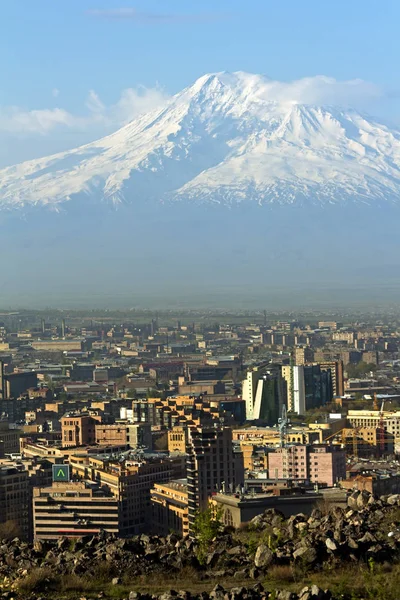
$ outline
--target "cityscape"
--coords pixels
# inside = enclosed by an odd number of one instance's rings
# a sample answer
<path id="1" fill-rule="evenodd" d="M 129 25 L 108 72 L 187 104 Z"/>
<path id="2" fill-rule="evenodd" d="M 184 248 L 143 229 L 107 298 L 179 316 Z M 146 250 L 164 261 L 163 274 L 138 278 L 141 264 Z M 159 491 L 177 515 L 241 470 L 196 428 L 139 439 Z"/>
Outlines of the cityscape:
<path id="1" fill-rule="evenodd" d="M 301 512 L 310 513 L 322 500 L 345 506 L 349 491 L 364 490 L 377 495 L 400 493 L 400 466 L 397 459 L 400 441 L 400 323 L 396 318 L 345 317 L 340 320 L 291 315 L 282 320 L 264 310 L 250 315 L 141 313 L 133 319 L 129 314 L 97 314 L 94 318 L 71 312 L 3 311 L 0 324 L 0 496 L 1 500 L 0 529 L 26 541 L 72 538 L 108 532 L 122 538 L 142 534 L 192 533 L 198 511 L 205 511 L 211 502 L 221 509 L 223 524 L 241 527 L 269 508 L 279 509 L 287 517 Z"/>

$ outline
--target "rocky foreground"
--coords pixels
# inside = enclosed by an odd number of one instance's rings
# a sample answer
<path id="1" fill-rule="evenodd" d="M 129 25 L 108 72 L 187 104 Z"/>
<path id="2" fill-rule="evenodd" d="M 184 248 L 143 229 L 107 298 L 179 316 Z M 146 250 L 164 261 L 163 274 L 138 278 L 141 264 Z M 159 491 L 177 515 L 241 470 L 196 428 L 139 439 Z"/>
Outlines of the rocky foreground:
<path id="1" fill-rule="evenodd" d="M 300 514 L 285 519 L 281 513 L 272 509 L 257 517 L 245 528 L 238 530 L 226 529 L 205 545 L 203 540 L 182 538 L 174 534 L 165 537 L 141 535 L 131 539 L 120 539 L 107 535 L 71 540 L 63 538 L 55 542 L 24 543 L 17 539 L 10 542 L 3 541 L 0 546 L 0 598 L 62 598 L 62 593 L 55 593 L 62 582 L 75 581 L 91 584 L 101 579 L 106 584 L 114 587 L 113 596 L 135 600 L 170 600 L 181 598 L 185 600 L 257 600 L 263 598 L 273 598 L 277 600 L 322 600 L 361 597 L 343 594 L 339 596 L 329 591 L 329 574 L 349 565 L 359 566 L 372 574 L 378 566 L 396 564 L 400 556 L 400 494 L 376 498 L 365 492 L 355 492 L 348 499 L 348 508 L 314 509 L 311 516 Z M 324 590 L 315 585 L 301 586 L 294 592 L 282 586 L 269 587 L 268 580 L 272 572 L 277 573 L 285 568 L 304 573 L 327 573 Z M 161 594 L 138 589 L 138 582 L 168 581 L 175 576 L 178 582 L 181 573 L 190 573 L 192 578 L 203 584 L 204 591 L 192 590 L 190 578 L 184 591 L 166 590 Z M 105 592 L 94 593 L 90 589 L 76 597 L 94 598 L 105 597 Z M 215 583 L 228 581 L 237 585 L 229 585 L 229 590 Z M 66 597 L 74 597 L 70 592 Z"/>

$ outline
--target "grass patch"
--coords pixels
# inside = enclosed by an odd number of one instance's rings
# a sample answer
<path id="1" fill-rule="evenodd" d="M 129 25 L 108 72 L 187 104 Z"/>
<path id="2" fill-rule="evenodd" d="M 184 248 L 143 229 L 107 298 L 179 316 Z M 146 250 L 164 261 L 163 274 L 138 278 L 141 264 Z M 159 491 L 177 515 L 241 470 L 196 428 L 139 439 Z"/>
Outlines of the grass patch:
<path id="1" fill-rule="evenodd" d="M 348 597 L 354 600 L 399 600 L 400 574 L 400 564 L 386 564 L 372 566 L 356 564 L 337 569 L 326 569 L 313 573 L 305 573 L 290 566 L 285 567 L 277 566 L 271 568 L 263 583 L 264 587 L 269 590 L 278 588 L 290 591 L 299 592 L 302 587 L 315 584 L 322 589 L 329 589 L 335 598 Z"/>
<path id="2" fill-rule="evenodd" d="M 18 591 L 25 594 L 35 592 L 44 592 L 56 589 L 59 584 L 59 579 L 50 568 L 36 568 L 38 569 L 33 569 L 22 579 L 18 580 L 17 587 Z"/>
<path id="3" fill-rule="evenodd" d="M 51 569 L 45 568 L 34 569 L 25 577 L 20 579 L 17 584 L 19 596 L 32 598 L 32 594 L 41 594 L 45 598 L 57 598 L 57 600 L 75 600 L 87 595 L 94 596 L 101 592 L 104 598 L 117 600 L 128 597 L 130 591 L 158 595 L 170 589 L 186 590 L 196 595 L 204 591 L 209 593 L 218 581 L 226 590 L 235 587 L 252 587 L 256 581 L 249 579 L 236 579 L 232 577 L 204 578 L 204 574 L 190 567 L 184 568 L 180 572 L 167 575 L 163 573 L 154 573 L 144 576 L 130 577 L 128 573 L 122 575 L 122 585 L 112 585 L 111 580 L 116 574 L 107 563 L 100 563 L 96 568 L 96 574 L 54 576 Z M 335 598 L 346 597 L 355 600 L 398 600 L 400 585 L 400 563 L 368 564 L 355 563 L 340 567 L 328 567 L 317 572 L 306 572 L 297 565 L 273 565 L 262 580 L 265 589 L 271 592 L 277 589 L 298 592 L 305 586 L 317 585 L 320 589 L 329 589 Z"/>

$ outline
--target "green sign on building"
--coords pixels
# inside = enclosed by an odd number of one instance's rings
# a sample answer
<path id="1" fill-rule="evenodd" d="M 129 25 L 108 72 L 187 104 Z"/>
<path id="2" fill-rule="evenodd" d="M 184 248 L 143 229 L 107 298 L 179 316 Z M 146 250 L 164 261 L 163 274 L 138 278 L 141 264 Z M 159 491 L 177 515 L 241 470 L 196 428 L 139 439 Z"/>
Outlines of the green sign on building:
<path id="1" fill-rule="evenodd" d="M 59 464 L 55 464 L 52 468 L 53 480 L 55 482 L 66 482 L 70 481 L 70 465 Z"/>

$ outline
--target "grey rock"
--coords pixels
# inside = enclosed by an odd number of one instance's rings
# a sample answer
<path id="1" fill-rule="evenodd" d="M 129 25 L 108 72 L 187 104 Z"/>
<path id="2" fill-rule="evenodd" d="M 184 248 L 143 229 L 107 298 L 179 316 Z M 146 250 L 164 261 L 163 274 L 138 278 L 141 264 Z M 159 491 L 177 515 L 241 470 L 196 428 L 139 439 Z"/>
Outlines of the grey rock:
<path id="1" fill-rule="evenodd" d="M 336 551 L 338 547 L 335 541 L 329 538 L 327 538 L 325 542 L 327 549 L 331 551 Z"/>
<path id="2" fill-rule="evenodd" d="M 227 551 L 227 554 L 233 556 L 240 555 L 242 554 L 244 550 L 242 547 L 243 546 L 234 546 L 233 548 L 229 548 Z"/>
<path id="3" fill-rule="evenodd" d="M 352 510 L 358 510 L 357 499 L 359 492 L 355 492 L 348 497 L 347 502 L 348 507 Z M 348 516 L 348 513 L 346 513 L 346 518 L 350 518 Z"/>
<path id="4" fill-rule="evenodd" d="M 325 595 L 324 591 L 320 589 L 317 585 L 315 585 L 315 584 L 311 586 L 311 596 L 313 600 L 321 600 L 323 599 Z"/>
<path id="5" fill-rule="evenodd" d="M 295 600 L 297 599 L 297 595 L 289 591 L 285 590 L 282 590 L 277 592 L 276 596 L 275 596 L 277 600 Z"/>
<path id="6" fill-rule="evenodd" d="M 370 497 L 370 493 L 364 490 L 363 491 L 359 493 L 356 503 L 359 510 L 365 508 L 368 504 Z"/>
<path id="7" fill-rule="evenodd" d="M 400 500 L 400 495 L 398 494 L 392 494 L 394 495 L 390 495 L 387 499 L 387 503 L 390 505 L 398 505 Z"/>
<path id="8" fill-rule="evenodd" d="M 303 562 L 306 564 L 313 564 L 317 559 L 317 550 L 313 547 L 301 547 L 296 550 L 293 554 L 294 559 L 298 561 Z"/>
<path id="9" fill-rule="evenodd" d="M 362 537 L 358 539 L 358 543 L 368 543 L 373 544 L 377 541 L 373 534 L 368 531 Z"/>
<path id="10" fill-rule="evenodd" d="M 260 544 L 257 549 L 255 556 L 254 563 L 257 568 L 264 568 L 268 566 L 273 562 L 274 558 L 274 554 L 269 547 L 264 544 Z"/>

